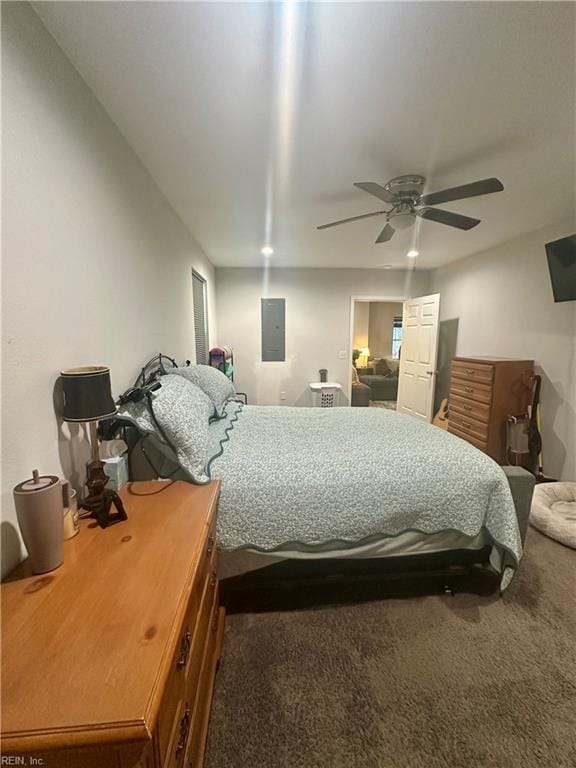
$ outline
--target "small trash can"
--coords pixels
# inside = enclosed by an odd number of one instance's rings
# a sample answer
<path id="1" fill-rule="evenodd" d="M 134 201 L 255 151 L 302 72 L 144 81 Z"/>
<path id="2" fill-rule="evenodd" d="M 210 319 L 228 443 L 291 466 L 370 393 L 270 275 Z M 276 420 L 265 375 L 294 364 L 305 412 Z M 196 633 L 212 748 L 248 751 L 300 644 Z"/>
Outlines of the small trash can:
<path id="1" fill-rule="evenodd" d="M 312 396 L 313 406 L 325 408 L 330 407 L 335 407 L 338 395 L 341 389 L 341 384 L 334 382 L 314 382 L 309 385 L 312 392 Z"/>

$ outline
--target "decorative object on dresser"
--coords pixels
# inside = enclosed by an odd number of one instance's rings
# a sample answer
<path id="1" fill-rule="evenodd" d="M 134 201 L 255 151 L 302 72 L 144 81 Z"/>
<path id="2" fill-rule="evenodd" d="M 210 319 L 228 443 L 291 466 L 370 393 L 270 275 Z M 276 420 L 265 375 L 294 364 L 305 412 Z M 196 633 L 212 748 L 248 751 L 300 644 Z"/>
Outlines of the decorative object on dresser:
<path id="1" fill-rule="evenodd" d="M 2 585 L 3 652 L 2 659 L 2 755 L 34 757 L 59 768 L 188 768 L 202 765 L 213 685 L 223 634 L 224 612 L 219 607 L 215 537 L 219 482 L 196 487 L 185 482 L 135 482 L 120 491 L 125 501 L 130 500 L 131 515 L 125 526 L 100 531 L 85 519 L 81 521 L 82 534 L 64 543 L 65 565 L 49 577 L 32 577 L 27 560 Z"/>
<path id="2" fill-rule="evenodd" d="M 119 495 L 114 491 L 105 489 L 109 479 L 104 470 L 104 462 L 100 461 L 97 428 L 97 421 L 113 417 L 116 412 L 116 406 L 112 398 L 110 382 L 110 370 L 103 366 L 87 366 L 67 369 L 61 372 L 64 397 L 64 420 L 68 422 L 89 423 L 92 457 L 87 467 L 88 475 L 86 484 L 89 492 L 82 506 L 97 519 L 100 526 L 104 528 L 127 519 L 126 513 Z M 116 513 L 110 513 L 112 505 L 116 507 Z"/>
<path id="3" fill-rule="evenodd" d="M 509 416 L 525 415 L 530 399 L 534 361 L 492 357 L 456 357 L 452 361 L 449 400 L 449 431 L 466 440 L 490 456 L 501 465 L 508 463 L 506 453 L 506 421 Z"/>

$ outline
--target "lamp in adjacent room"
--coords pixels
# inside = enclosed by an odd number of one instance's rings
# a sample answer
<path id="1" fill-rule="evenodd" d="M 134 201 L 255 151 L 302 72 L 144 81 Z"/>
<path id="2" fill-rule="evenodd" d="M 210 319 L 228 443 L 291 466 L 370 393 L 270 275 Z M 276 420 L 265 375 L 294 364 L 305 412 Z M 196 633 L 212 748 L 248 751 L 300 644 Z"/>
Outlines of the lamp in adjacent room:
<path id="1" fill-rule="evenodd" d="M 87 483 L 88 494 L 82 506 L 98 521 L 102 528 L 127 519 L 120 497 L 116 493 L 105 488 L 109 478 L 104 471 L 104 462 L 100 461 L 97 428 L 98 421 L 113 417 L 116 413 L 116 408 L 111 391 L 109 368 L 102 366 L 88 366 L 66 369 L 61 372 L 64 400 L 64 410 L 63 417 L 66 422 L 79 423 L 88 423 L 90 429 L 91 459 L 87 466 Z M 110 509 L 113 504 L 116 508 L 116 513 L 111 514 Z"/>
<path id="2" fill-rule="evenodd" d="M 360 348 L 360 355 L 357 362 L 357 367 L 367 367 L 369 361 L 370 351 L 368 347 Z"/>

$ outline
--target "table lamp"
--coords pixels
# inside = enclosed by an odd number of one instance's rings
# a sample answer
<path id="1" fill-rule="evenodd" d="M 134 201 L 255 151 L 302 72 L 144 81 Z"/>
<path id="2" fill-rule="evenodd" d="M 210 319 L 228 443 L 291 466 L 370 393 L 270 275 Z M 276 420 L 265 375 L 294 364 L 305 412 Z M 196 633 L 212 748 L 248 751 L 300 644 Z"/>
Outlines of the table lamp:
<path id="1" fill-rule="evenodd" d="M 116 408 L 111 392 L 109 368 L 102 366 L 88 366 L 66 369 L 61 372 L 64 400 L 64 410 L 63 417 L 66 422 L 90 424 L 91 459 L 87 466 L 87 483 L 88 494 L 82 506 L 98 521 L 102 528 L 127 519 L 122 503 L 116 493 L 105 488 L 109 478 L 104 471 L 104 462 L 100 461 L 97 428 L 97 421 L 115 416 Z M 111 513 L 111 505 L 116 507 L 116 513 Z"/>
<path id="2" fill-rule="evenodd" d="M 370 351 L 368 347 L 360 348 L 360 357 L 357 363 L 358 367 L 367 367 L 369 361 Z"/>

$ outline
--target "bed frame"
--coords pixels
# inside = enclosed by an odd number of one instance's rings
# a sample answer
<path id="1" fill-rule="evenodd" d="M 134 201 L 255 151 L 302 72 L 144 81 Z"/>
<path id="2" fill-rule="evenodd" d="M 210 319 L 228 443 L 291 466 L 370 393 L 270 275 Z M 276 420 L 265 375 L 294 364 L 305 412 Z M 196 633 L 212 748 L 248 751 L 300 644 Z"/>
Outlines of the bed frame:
<path id="1" fill-rule="evenodd" d="M 369 601 L 382 599 L 444 594 L 450 596 L 462 592 L 484 595 L 496 594 L 499 590 L 500 576 L 489 564 L 490 546 L 480 550 L 458 550 L 420 555 L 400 556 L 375 559 L 355 559 L 288 560 L 242 575 L 220 580 L 220 595 L 227 612 L 254 612 L 304 609 L 320 605 Z"/>

